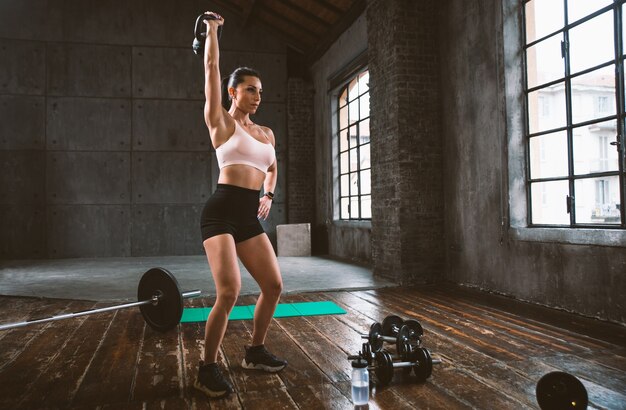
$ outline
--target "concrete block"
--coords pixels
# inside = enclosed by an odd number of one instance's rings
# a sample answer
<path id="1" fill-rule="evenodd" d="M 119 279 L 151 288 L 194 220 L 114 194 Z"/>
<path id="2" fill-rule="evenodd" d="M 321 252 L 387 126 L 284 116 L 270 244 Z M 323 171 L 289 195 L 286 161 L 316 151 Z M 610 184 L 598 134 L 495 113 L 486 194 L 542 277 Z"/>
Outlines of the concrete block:
<path id="1" fill-rule="evenodd" d="M 47 67 L 48 95 L 115 97 L 131 97 L 131 48 L 123 46 L 92 45 L 69 44 L 48 44 L 48 63 Z"/>
<path id="2" fill-rule="evenodd" d="M 46 174 L 48 202 L 52 204 L 126 204 L 130 202 L 130 153 L 116 152 L 48 152 L 47 157 L 47 170 Z"/>
<path id="3" fill-rule="evenodd" d="M 133 203 L 142 204 L 195 204 L 202 203 L 208 198 L 211 185 L 211 162 L 208 153 L 185 153 L 144 152 L 133 154 L 133 173 L 132 177 Z"/>
<path id="4" fill-rule="evenodd" d="M 97 257 L 125 257 L 130 256 L 130 242 L 131 232 L 130 205 L 63 205 L 49 207 L 47 214 L 48 242 L 47 240 L 48 258 Z"/>
<path id="5" fill-rule="evenodd" d="M 48 41 L 60 41 L 62 38 L 62 8 L 58 7 L 59 3 L 57 0 L 6 0 L 0 2 L 0 37 L 9 38 Z"/>
<path id="6" fill-rule="evenodd" d="M 133 83 L 133 98 L 171 98 L 204 100 L 204 76 L 202 59 L 197 57 L 190 49 L 159 48 L 133 47 L 132 77 Z"/>
<path id="7" fill-rule="evenodd" d="M 302 224 L 295 224 L 279 225 L 276 227 L 277 237 L 278 256 L 311 256 L 311 228 L 310 223 L 304 223 Z"/>
<path id="8" fill-rule="evenodd" d="M 132 256 L 186 255 L 195 255 L 203 253 L 202 239 L 200 229 L 200 217 L 203 205 L 167 205 L 160 204 L 156 205 L 133 205 L 132 252 Z"/>
<path id="9" fill-rule="evenodd" d="M 131 131 L 131 107 L 130 100 L 120 99 L 68 98 L 56 98 L 50 97 L 48 101 L 47 130 L 47 147 L 51 150 L 80 150 L 117 151 L 130 149 Z"/>
<path id="10" fill-rule="evenodd" d="M 21 204 L 17 205 L 0 205 L 0 212 L 3 216 L 0 219 L 0 259 L 21 259 L 42 258 L 46 256 L 46 238 L 45 234 L 46 224 L 46 220 L 45 205 L 41 204 L 28 205 Z"/>
<path id="11" fill-rule="evenodd" d="M 252 68 L 259 72 L 263 89 L 263 101 L 268 102 L 281 102 L 285 103 L 287 98 L 287 74 L 286 55 L 282 54 L 253 52 L 245 52 L 224 50 L 220 54 L 220 66 L 222 76 L 226 76 L 239 67 L 244 66 Z M 205 79 L 201 78 L 202 82 Z"/>
<path id="12" fill-rule="evenodd" d="M 204 121 L 204 101 L 164 100 L 139 100 L 134 102 L 133 109 L 133 151 L 196 151 L 209 152 L 212 148 L 209 132 Z"/>
<path id="13" fill-rule="evenodd" d="M 44 202 L 45 182 L 45 153 L 42 151 L 0 151 L 0 203 L 5 204 L 38 204 Z"/>
<path id="14" fill-rule="evenodd" d="M 44 95 L 46 81 L 45 72 L 45 46 L 43 43 L 2 39 L 0 42 L 0 74 L 0 93 L 5 94 L 19 94 Z"/>
<path id="15" fill-rule="evenodd" d="M 24 96 L 0 95 L 0 150 L 40 150 L 45 148 L 44 140 L 45 136 L 45 108 L 44 97 L 36 96 Z"/>

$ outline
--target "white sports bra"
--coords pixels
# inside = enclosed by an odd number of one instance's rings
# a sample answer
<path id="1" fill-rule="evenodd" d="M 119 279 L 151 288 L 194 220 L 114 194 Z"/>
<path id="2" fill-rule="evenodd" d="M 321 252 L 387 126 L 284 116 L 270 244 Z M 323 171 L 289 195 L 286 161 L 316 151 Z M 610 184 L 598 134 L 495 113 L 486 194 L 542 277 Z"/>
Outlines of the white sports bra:
<path id="1" fill-rule="evenodd" d="M 235 121 L 235 130 L 232 136 L 215 150 L 219 168 L 220 169 L 230 165 L 240 164 L 251 166 L 265 173 L 275 160 L 275 149 L 271 143 L 263 143 L 253 137 L 243 129 L 237 121 Z"/>

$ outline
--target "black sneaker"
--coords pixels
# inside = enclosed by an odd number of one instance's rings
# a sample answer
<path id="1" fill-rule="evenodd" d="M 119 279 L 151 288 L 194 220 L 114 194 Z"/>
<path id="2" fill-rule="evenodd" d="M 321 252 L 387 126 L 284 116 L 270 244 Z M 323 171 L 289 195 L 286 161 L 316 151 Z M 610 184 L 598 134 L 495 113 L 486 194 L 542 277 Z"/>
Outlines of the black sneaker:
<path id="1" fill-rule="evenodd" d="M 233 390 L 229 382 L 225 380 L 217 363 L 213 363 L 205 365 L 202 359 L 199 364 L 199 368 L 198 375 L 194 383 L 194 387 L 204 393 L 211 398 L 220 398 L 229 395 Z"/>
<path id="2" fill-rule="evenodd" d="M 287 366 L 287 361 L 278 358 L 267 351 L 263 345 L 249 347 L 245 346 L 246 354 L 242 362 L 242 367 L 248 369 L 258 369 L 270 372 L 278 372 Z"/>

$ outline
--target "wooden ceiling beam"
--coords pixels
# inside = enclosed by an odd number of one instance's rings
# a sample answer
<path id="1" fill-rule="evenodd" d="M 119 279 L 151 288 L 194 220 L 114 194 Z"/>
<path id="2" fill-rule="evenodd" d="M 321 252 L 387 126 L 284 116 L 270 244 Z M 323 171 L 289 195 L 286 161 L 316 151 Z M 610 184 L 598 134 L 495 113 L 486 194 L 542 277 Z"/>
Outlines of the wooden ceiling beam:
<path id="1" fill-rule="evenodd" d="M 341 15 L 345 13 L 345 11 L 335 6 L 335 5 L 328 1 L 324 0 L 316 0 L 315 2 L 317 3 L 323 7 L 333 12 L 338 15 Z"/>
<path id="2" fill-rule="evenodd" d="M 326 29 L 330 27 L 332 24 L 305 9 L 298 4 L 288 0 L 274 0 L 280 3 L 294 11 L 304 16 L 310 20 L 314 21 Z"/>
<path id="3" fill-rule="evenodd" d="M 253 16 L 256 7 L 258 3 L 258 0 L 249 0 L 244 8 L 242 15 L 242 20 L 243 18 L 242 25 L 244 27 L 249 27 L 251 20 L 251 16 Z"/>

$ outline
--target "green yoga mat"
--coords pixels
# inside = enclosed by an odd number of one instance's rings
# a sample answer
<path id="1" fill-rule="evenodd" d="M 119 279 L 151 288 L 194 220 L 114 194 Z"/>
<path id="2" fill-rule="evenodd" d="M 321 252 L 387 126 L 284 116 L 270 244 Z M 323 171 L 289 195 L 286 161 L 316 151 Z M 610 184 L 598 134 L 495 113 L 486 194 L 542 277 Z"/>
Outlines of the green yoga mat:
<path id="1" fill-rule="evenodd" d="M 327 301 L 319 302 L 306 302 L 282 304 L 278 305 L 274 314 L 274 318 L 322 315 L 341 314 L 348 313 L 333 302 Z M 181 323 L 198 322 L 205 322 L 211 310 L 210 306 L 202 308 L 185 308 L 181 319 Z M 228 320 L 248 320 L 253 318 L 255 305 L 247 305 L 245 306 L 235 306 L 231 312 Z"/>

